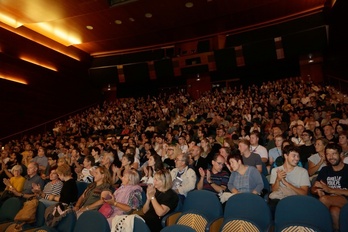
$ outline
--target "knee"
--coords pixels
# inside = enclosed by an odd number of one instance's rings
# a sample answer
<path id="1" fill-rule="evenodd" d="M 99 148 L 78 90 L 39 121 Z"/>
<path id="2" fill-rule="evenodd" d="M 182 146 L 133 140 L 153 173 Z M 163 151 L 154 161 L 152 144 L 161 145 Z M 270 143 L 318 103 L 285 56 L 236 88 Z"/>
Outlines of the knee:
<path id="1" fill-rule="evenodd" d="M 331 205 L 330 200 L 330 196 L 326 195 L 322 196 L 319 198 L 320 201 L 328 207 L 330 207 L 330 203 Z"/>

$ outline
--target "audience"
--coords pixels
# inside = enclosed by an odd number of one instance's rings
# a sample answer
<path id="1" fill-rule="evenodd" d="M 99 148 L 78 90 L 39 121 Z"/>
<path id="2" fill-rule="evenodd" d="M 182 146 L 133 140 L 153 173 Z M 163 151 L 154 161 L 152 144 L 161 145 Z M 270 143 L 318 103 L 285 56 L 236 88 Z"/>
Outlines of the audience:
<path id="1" fill-rule="evenodd" d="M 101 182 L 112 189 L 122 182 L 124 174 L 137 169 L 141 175 L 154 178 L 162 167 L 147 162 L 150 157 L 149 149 L 155 148 L 153 157 L 161 156 L 165 168 L 171 169 L 173 188 L 182 199 L 193 189 L 205 189 L 217 192 L 228 191 L 225 175 L 234 175 L 255 166 L 261 173 L 263 166 L 268 166 L 271 172 L 270 179 L 273 193 L 280 188 L 289 188 L 297 194 L 303 194 L 308 188 L 308 175 L 315 180 L 316 175 L 330 162 L 324 154 L 325 146 L 338 143 L 344 152 L 340 158 L 348 161 L 347 122 L 348 105 L 337 97 L 335 88 L 317 85 L 297 77 L 266 82 L 259 86 L 254 85 L 217 89 L 204 93 L 197 99 L 193 99 L 186 93 L 161 94 L 155 97 L 120 99 L 97 106 L 58 122 L 52 131 L 36 135 L 24 135 L 21 139 L 4 142 L 0 162 L 0 175 L 5 181 L 17 175 L 8 171 L 22 163 L 24 172 L 28 173 L 22 192 L 18 190 L 13 191 L 14 195 L 27 198 L 33 195 L 31 182 L 39 183 L 41 190 L 44 184 L 41 180 L 56 168 L 59 178 L 63 183 L 62 193 L 66 182 L 75 183 L 76 179 L 92 183 L 91 187 L 96 188 L 95 177 L 99 178 L 104 175 L 112 177 L 112 182 Z M 100 199 L 92 198 L 98 203 L 86 203 L 80 199 L 75 209 L 80 213 L 91 208 L 96 209 L 104 202 Z M 282 140 L 286 141 L 291 139 L 300 149 L 300 162 L 297 158 L 296 148 L 291 151 L 282 152 L 280 144 Z M 227 158 L 234 150 L 237 143 L 243 159 L 236 162 L 236 168 L 231 167 Z M 292 179 L 295 172 L 300 169 L 301 177 Z M 70 173 L 59 171 L 59 167 L 68 167 Z M 2 180 L 1 191 L 10 189 Z M 64 198 L 62 194 L 52 200 L 59 201 Z M 88 192 L 83 194 L 87 199 L 92 196 Z M 34 160 L 38 163 L 37 171 L 33 165 Z M 72 203 L 77 200 L 70 199 L 63 202 Z M 302 165 L 309 170 L 297 168 Z M 202 160 L 206 161 L 204 165 L 200 165 Z M 161 207 L 164 211 L 168 212 L 166 207 Z M 98 167 L 94 173 L 93 166 Z M 71 174 L 76 178 L 71 180 Z M 193 169 L 197 171 L 195 176 Z"/>

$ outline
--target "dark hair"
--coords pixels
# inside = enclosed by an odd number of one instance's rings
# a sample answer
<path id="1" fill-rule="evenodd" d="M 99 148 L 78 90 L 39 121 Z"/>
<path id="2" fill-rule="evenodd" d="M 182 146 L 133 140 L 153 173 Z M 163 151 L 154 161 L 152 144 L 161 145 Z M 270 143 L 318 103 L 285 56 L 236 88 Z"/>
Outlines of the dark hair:
<path id="1" fill-rule="evenodd" d="M 342 152 L 342 147 L 339 145 L 335 143 L 330 143 L 326 145 L 325 150 L 325 154 L 327 150 L 328 149 L 337 150 L 337 151 L 340 156 Z"/>
<path id="2" fill-rule="evenodd" d="M 312 139 L 314 135 L 312 131 L 310 130 L 304 130 L 303 133 L 306 133 L 310 136 L 308 137 L 312 137 Z"/>
<path id="3" fill-rule="evenodd" d="M 94 166 L 95 164 L 95 160 L 93 156 L 92 155 L 88 155 L 84 157 L 86 158 L 85 159 L 90 162 L 91 162 L 91 166 Z"/>
<path id="4" fill-rule="evenodd" d="M 122 156 L 125 157 L 129 162 L 130 160 L 130 164 L 128 165 L 132 165 L 133 164 L 135 159 L 135 155 L 133 154 L 126 153 Z"/>
<path id="5" fill-rule="evenodd" d="M 154 166 L 154 170 L 157 171 L 163 169 L 164 169 L 164 167 L 161 156 L 160 156 L 157 154 L 152 154 L 149 156 L 154 158 L 155 165 Z"/>
<path id="6" fill-rule="evenodd" d="M 98 153 L 99 156 L 100 154 L 100 148 L 95 146 L 91 149 Z"/>
<path id="7" fill-rule="evenodd" d="M 47 155 L 47 157 L 52 159 L 53 160 L 58 161 L 59 157 L 57 153 L 55 152 L 52 153 Z"/>
<path id="8" fill-rule="evenodd" d="M 292 145 L 289 145 L 285 146 L 282 150 L 283 155 L 289 155 L 290 152 L 295 152 L 299 154 L 300 152 L 300 148 L 298 146 Z"/>
<path id="9" fill-rule="evenodd" d="M 230 166 L 230 159 L 235 159 L 238 163 L 239 159 L 243 165 L 244 164 L 243 157 L 238 149 L 234 150 L 231 152 L 232 153 L 228 155 L 227 161 Z"/>

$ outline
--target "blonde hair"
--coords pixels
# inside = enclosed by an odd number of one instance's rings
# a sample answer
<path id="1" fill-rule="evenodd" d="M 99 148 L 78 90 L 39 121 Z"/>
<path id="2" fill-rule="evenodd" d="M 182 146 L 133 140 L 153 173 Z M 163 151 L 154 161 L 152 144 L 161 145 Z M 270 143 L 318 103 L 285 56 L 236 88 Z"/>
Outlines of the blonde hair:
<path id="1" fill-rule="evenodd" d="M 69 176 L 73 173 L 71 173 L 71 169 L 69 165 L 65 163 L 60 166 L 58 166 L 56 170 L 57 174 L 65 176 Z"/>
<path id="2" fill-rule="evenodd" d="M 135 170 L 129 169 L 131 170 L 125 170 L 123 174 L 123 177 L 126 173 L 128 176 L 129 184 L 131 185 L 135 185 L 139 184 L 140 180 L 140 178 L 138 172 Z"/>
<path id="3" fill-rule="evenodd" d="M 162 181 L 163 185 L 163 189 L 166 191 L 172 188 L 172 178 L 170 173 L 169 170 L 163 169 L 158 171 L 157 171 L 154 176 L 155 177 L 156 177 L 160 180 Z"/>
<path id="4" fill-rule="evenodd" d="M 17 170 L 21 173 L 19 174 L 22 174 L 23 170 L 21 165 L 16 165 L 12 167 L 11 172 L 12 173 L 16 170 Z"/>

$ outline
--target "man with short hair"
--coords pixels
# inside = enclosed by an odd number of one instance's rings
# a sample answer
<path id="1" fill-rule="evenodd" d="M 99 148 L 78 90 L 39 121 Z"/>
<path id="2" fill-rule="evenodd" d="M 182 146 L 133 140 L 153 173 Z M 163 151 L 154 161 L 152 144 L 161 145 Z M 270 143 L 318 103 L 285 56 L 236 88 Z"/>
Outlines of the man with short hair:
<path id="1" fill-rule="evenodd" d="M 250 150 L 252 153 L 259 154 L 263 163 L 267 163 L 268 161 L 268 153 L 267 149 L 263 146 L 259 144 L 260 133 L 257 131 L 253 131 L 250 135 Z"/>
<path id="2" fill-rule="evenodd" d="M 39 172 L 45 174 L 46 169 L 48 165 L 48 159 L 45 154 L 46 152 L 46 150 L 42 147 L 40 146 L 38 149 L 37 156 L 36 156 L 31 160 L 39 165 Z"/>
<path id="3" fill-rule="evenodd" d="M 313 132 L 309 130 L 306 130 L 300 135 L 304 143 L 304 144 L 299 147 L 300 149 L 300 160 L 303 166 L 303 167 L 307 167 L 308 159 L 311 155 L 316 153 L 315 147 L 312 141 L 313 137 Z"/>
<path id="4" fill-rule="evenodd" d="M 348 191 L 348 165 L 343 163 L 343 157 L 342 150 L 341 146 L 333 143 L 329 143 L 325 148 L 325 152 L 326 158 L 328 162 L 328 166 L 323 167 L 319 172 L 318 176 L 312 188 L 312 193 L 318 195 L 320 200 L 324 205 L 328 207 L 332 216 L 334 229 L 337 230 L 339 229 L 339 216 L 341 208 L 347 203 Z"/>
<path id="5" fill-rule="evenodd" d="M 200 178 L 200 174 L 199 170 L 200 168 L 207 169 L 208 165 L 206 158 L 201 157 L 202 149 L 201 147 L 195 145 L 192 149 L 190 154 L 191 158 L 190 166 L 195 170 L 197 178 Z"/>
<path id="6" fill-rule="evenodd" d="M 300 159 L 299 152 L 299 148 L 293 145 L 289 145 L 284 147 L 283 151 L 283 155 L 285 159 L 284 164 L 279 167 L 273 168 L 271 172 L 270 183 L 272 186 L 272 192 L 269 196 L 270 199 L 280 200 L 287 196 L 294 195 L 307 195 L 310 184 L 309 176 L 307 170 L 303 168 L 297 166 Z"/>
<path id="7" fill-rule="evenodd" d="M 184 200 L 187 195 L 187 193 L 195 188 L 196 182 L 196 174 L 194 170 L 188 167 L 189 163 L 189 159 L 190 159 L 188 154 L 179 154 L 175 160 L 175 164 L 176 168 L 174 168 L 171 172 L 171 176 L 173 181 L 173 185 L 172 189 L 176 191 L 181 199 Z"/>
<path id="8" fill-rule="evenodd" d="M 337 143 L 338 141 L 336 137 L 335 136 L 335 131 L 332 125 L 330 124 L 326 124 L 328 125 L 325 125 L 323 129 L 324 131 L 324 137 L 330 142 Z"/>
<path id="9" fill-rule="evenodd" d="M 204 170 L 203 168 L 199 168 L 200 178 L 199 182 L 197 184 L 197 189 L 200 190 L 202 189 L 219 193 L 225 191 L 227 187 L 227 184 L 229 180 L 229 173 L 223 170 L 225 159 L 222 155 L 218 154 L 216 154 L 213 159 L 212 162 L 212 168 L 209 170 Z"/>

